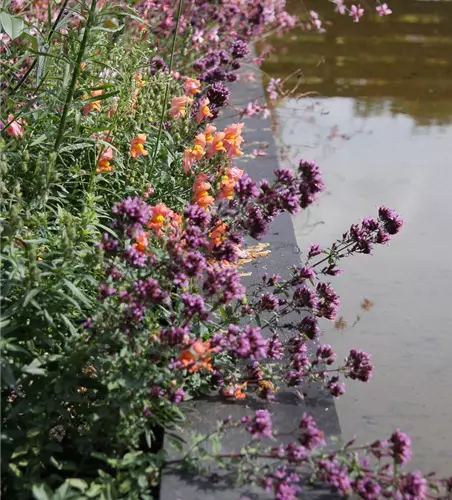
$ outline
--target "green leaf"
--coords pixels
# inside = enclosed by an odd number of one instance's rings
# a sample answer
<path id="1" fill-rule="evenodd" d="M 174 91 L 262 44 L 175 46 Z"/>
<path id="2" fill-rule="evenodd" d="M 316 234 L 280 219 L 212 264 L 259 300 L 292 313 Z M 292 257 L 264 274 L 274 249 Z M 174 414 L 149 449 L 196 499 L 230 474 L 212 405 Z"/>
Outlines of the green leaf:
<path id="1" fill-rule="evenodd" d="M 53 492 L 51 490 L 47 485 L 43 484 L 38 485 L 34 484 L 32 488 L 33 495 L 35 499 L 36 500 L 51 500 L 53 496 Z"/>
<path id="2" fill-rule="evenodd" d="M 2 362 L 1 365 L 1 376 L 2 382 L 5 382 L 10 388 L 14 388 L 15 387 L 17 382 L 10 365 L 5 363 L 6 362 Z"/>
<path id="3" fill-rule="evenodd" d="M 91 307 L 91 301 L 76 287 L 73 283 L 66 279 L 63 280 L 63 281 L 69 289 L 74 295 L 77 298 L 84 304 L 88 307 Z"/>
<path id="4" fill-rule="evenodd" d="M 46 134 L 42 134 L 30 144 L 30 148 L 31 147 L 35 146 L 45 141 L 47 137 L 47 135 Z"/>
<path id="5" fill-rule="evenodd" d="M 41 290 L 34 288 L 36 289 L 32 289 L 26 296 L 23 303 L 23 307 L 26 307 L 30 302 L 40 291 Z"/>
<path id="6" fill-rule="evenodd" d="M 23 19 L 9 14 L 3 11 L 4 12 L 0 12 L 0 21 L 4 32 L 13 40 L 21 35 L 24 30 L 25 25 Z"/>
<path id="7" fill-rule="evenodd" d="M 82 492 L 86 491 L 88 487 L 88 485 L 84 480 L 76 478 L 71 478 L 66 480 L 66 483 Z"/>
<path id="8" fill-rule="evenodd" d="M 22 368 L 22 371 L 31 375 L 44 375 L 46 374 L 46 370 L 39 367 L 43 364 L 36 358 L 30 364 Z"/>

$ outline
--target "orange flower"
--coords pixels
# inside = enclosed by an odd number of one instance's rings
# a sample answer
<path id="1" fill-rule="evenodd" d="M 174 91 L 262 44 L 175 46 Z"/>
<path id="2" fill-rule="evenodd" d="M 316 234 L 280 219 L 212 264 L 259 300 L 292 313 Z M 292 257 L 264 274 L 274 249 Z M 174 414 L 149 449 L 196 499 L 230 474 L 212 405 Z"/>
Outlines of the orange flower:
<path id="1" fill-rule="evenodd" d="M 200 123 L 204 118 L 213 116 L 208 105 L 211 101 L 206 97 L 204 97 L 200 100 L 199 105 L 199 109 L 196 118 L 197 123 Z"/>
<path id="2" fill-rule="evenodd" d="M 172 211 L 163 203 L 160 203 L 150 208 L 150 213 L 151 217 L 149 223 L 148 221 L 147 227 L 159 233 L 162 229 L 167 217 L 171 215 Z"/>
<path id="3" fill-rule="evenodd" d="M 195 144 L 199 145 L 204 148 L 205 148 L 206 144 L 207 144 L 206 137 L 204 133 L 199 133 L 201 134 L 196 135 L 195 140 Z"/>
<path id="4" fill-rule="evenodd" d="M 176 119 L 181 117 L 185 117 L 186 113 L 186 106 L 187 104 L 191 105 L 193 103 L 193 99 L 189 97 L 185 96 L 176 97 L 171 100 L 171 106 L 169 112 L 170 116 Z"/>
<path id="5" fill-rule="evenodd" d="M 208 124 L 206 125 L 205 134 L 206 142 L 209 143 L 213 141 L 214 135 L 212 135 L 216 132 L 217 128 L 210 124 Z"/>
<path id="6" fill-rule="evenodd" d="M 214 199 L 208 192 L 211 188 L 211 183 L 207 182 L 208 176 L 204 173 L 200 173 L 197 177 L 193 186 L 193 202 L 205 208 L 210 205 L 213 205 Z"/>
<path id="7" fill-rule="evenodd" d="M 242 389 L 246 389 L 247 383 L 242 383 L 244 384 L 235 384 L 234 386 L 230 386 L 226 387 L 221 390 L 221 395 L 225 398 L 239 399 L 243 399 L 246 398 L 246 394 L 242 391 Z"/>
<path id="8" fill-rule="evenodd" d="M 223 141 L 229 158 L 239 155 L 243 155 L 243 153 L 240 149 L 240 146 L 243 141 L 243 136 L 242 138 L 241 133 L 244 123 L 239 123 L 237 124 L 232 124 L 224 129 L 225 136 Z"/>
<path id="9" fill-rule="evenodd" d="M 195 161 L 200 160 L 205 155 L 205 151 L 203 147 L 199 144 L 195 144 L 192 148 L 188 148 L 184 151 L 184 155 L 182 164 L 185 172 L 187 174 L 190 172 L 191 168 Z"/>
<path id="10" fill-rule="evenodd" d="M 203 342 L 202 340 L 198 339 L 180 353 L 178 359 L 182 364 L 185 367 L 191 366 L 198 362 L 201 359 L 205 358 L 208 353 L 211 352 L 210 347 L 210 341 Z"/>
<path id="11" fill-rule="evenodd" d="M 136 83 L 136 86 L 139 87 L 139 88 L 144 86 L 145 84 L 145 82 L 143 82 L 141 73 L 137 73 L 134 75 L 134 79 Z"/>
<path id="12" fill-rule="evenodd" d="M 234 191 L 235 185 L 237 181 L 244 173 L 244 171 L 235 166 L 231 168 L 226 168 L 226 171 L 220 183 L 220 191 L 217 196 L 217 199 L 233 199 L 234 195 Z"/>
<path id="13" fill-rule="evenodd" d="M 200 92 L 201 82 L 198 80 L 190 78 L 186 78 L 183 85 L 184 91 L 187 96 L 194 95 Z"/>
<path id="14" fill-rule="evenodd" d="M 85 104 L 82 108 L 82 114 L 85 116 L 91 112 L 93 110 L 100 112 L 101 108 L 101 102 L 102 101 L 99 100 L 95 101 L 91 101 Z M 105 92 L 101 89 L 99 90 L 95 90 L 90 93 L 91 97 L 96 97 L 103 94 Z M 88 97 L 90 96 L 86 95 L 82 97 L 85 99 L 90 98 Z"/>
<path id="15" fill-rule="evenodd" d="M 149 243 L 148 237 L 150 232 L 145 232 L 143 231 L 138 234 L 135 238 L 136 242 L 133 246 L 135 247 L 137 251 L 144 253 Z"/>
<path id="16" fill-rule="evenodd" d="M 226 151 L 223 141 L 225 134 L 222 132 L 218 132 L 220 133 L 216 133 L 212 140 L 212 141 L 207 150 L 207 158 L 211 157 L 216 153 L 220 151 Z"/>
<path id="17" fill-rule="evenodd" d="M 228 228 L 228 225 L 219 221 L 216 226 L 210 234 L 210 239 L 213 246 L 217 246 L 217 245 L 221 244 L 225 237 L 224 235 Z"/>
<path id="18" fill-rule="evenodd" d="M 137 135 L 137 137 L 133 138 L 130 142 L 130 154 L 133 158 L 137 158 L 139 156 L 147 156 L 148 152 L 144 147 L 145 141 L 146 143 L 147 134 L 142 133 Z"/>
<path id="19" fill-rule="evenodd" d="M 110 163 L 110 159 L 111 161 L 113 157 L 113 149 L 108 147 L 102 153 L 99 158 L 96 173 L 106 172 L 110 172 L 114 169 L 113 168 Z"/>
<path id="20" fill-rule="evenodd" d="M 83 71 L 84 71 L 85 67 L 86 69 L 87 63 L 84 61 L 82 61 L 80 65 L 80 70 Z"/>

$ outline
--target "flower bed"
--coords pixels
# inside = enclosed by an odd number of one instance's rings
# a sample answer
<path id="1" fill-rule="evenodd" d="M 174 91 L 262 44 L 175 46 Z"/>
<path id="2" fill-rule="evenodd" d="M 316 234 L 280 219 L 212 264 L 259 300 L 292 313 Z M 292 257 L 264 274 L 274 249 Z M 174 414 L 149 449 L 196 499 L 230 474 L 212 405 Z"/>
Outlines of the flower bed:
<path id="1" fill-rule="evenodd" d="M 240 480 L 262 486 L 278 498 L 294 498 L 300 489 L 319 482 L 344 495 L 353 492 L 362 497 L 421 498 L 451 484 L 402 470 L 411 455 L 409 438 L 397 430 L 388 440 L 361 447 L 350 444 L 323 451 L 324 435 L 310 415 L 301 415 L 295 442 L 267 445 L 265 439 L 278 437 L 266 408 L 235 421 L 225 414 L 215 431 L 184 448 L 177 432 L 185 422 L 184 402 L 214 393 L 235 405 L 252 394 L 264 402 L 273 400 L 279 386 L 302 387 L 315 382 L 334 398 L 343 395 L 345 379 L 367 382 L 374 371 L 369 354 L 353 348 L 344 363 L 338 363 L 332 346 L 321 344 L 320 320 L 335 321 L 340 301 L 329 280 L 340 273 L 338 261 L 355 253 L 370 254 L 374 245 L 387 243 L 402 227 L 402 219 L 390 208 L 380 207 L 377 214 L 351 226 L 329 249 L 312 245 L 283 276 L 264 275 L 245 292 L 240 264 L 255 257 L 248 238 L 261 240 L 279 214 L 293 214 L 315 202 L 325 186 L 318 165 L 304 159 L 292 170 L 276 169 L 271 180 L 254 180 L 234 163 L 243 156 L 246 137 L 240 116 L 267 114 L 267 106 L 252 99 L 237 111 L 237 120 L 222 127 L 219 115 L 231 96 L 228 83 L 236 81 L 244 62 L 260 62 L 250 54 L 249 41 L 272 30 L 290 28 L 297 21 L 285 12 L 283 3 L 148 1 L 139 2 L 63 1 L 56 9 L 44 2 L 16 2 L 1 12 L 4 79 L 2 85 L 2 494 L 7 498 L 153 498 L 163 470 L 176 464 L 199 469 L 205 460 L 214 460 Z M 220 439 L 236 428 L 251 438 L 235 452 L 222 453 Z M 180 453 L 175 459 L 162 450 L 162 431 Z M 279 83 L 271 83 L 271 97 L 278 97 Z M 266 466 L 253 467 L 254 460 L 266 459 Z"/>

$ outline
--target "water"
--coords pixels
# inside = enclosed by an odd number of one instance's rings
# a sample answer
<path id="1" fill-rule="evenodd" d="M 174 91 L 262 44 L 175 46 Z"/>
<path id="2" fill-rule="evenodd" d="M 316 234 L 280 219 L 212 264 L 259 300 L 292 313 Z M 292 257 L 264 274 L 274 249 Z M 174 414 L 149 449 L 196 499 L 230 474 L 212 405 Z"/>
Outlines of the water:
<path id="1" fill-rule="evenodd" d="M 316 91 L 320 96 L 286 100 L 275 109 L 275 124 L 283 164 L 293 164 L 301 157 L 317 160 L 321 165 L 328 188 L 318 205 L 294 218 L 297 240 L 302 249 L 312 242 L 327 245 L 359 218 L 376 213 L 376 206 L 382 204 L 395 208 L 406 219 L 403 231 L 389 246 L 376 249 L 373 256 L 357 256 L 343 262 L 344 274 L 332 280 L 343 301 L 341 313 L 352 324 L 363 298 L 371 300 L 375 305 L 352 330 L 340 331 L 329 328 L 325 338 L 336 346 L 342 358 L 354 346 L 372 353 L 377 372 L 369 384 L 349 383 L 347 394 L 336 403 L 344 438 L 357 435 L 364 440 L 383 438 L 399 427 L 412 436 L 415 455 L 413 466 L 452 475 L 452 205 L 450 199 L 452 187 L 452 2 L 398 0 L 392 2 L 393 16 L 383 19 L 368 19 L 357 25 L 345 18 L 332 15 L 332 6 L 315 1 L 308 8 L 326 7 L 324 13 L 332 23 L 324 35 L 295 31 L 284 38 L 272 41 L 277 51 L 262 69 L 273 77 L 284 78 L 300 68 L 305 76 L 298 92 Z M 286 89 L 296 84 L 296 76 L 287 81 Z M 300 3 L 293 1 L 292 10 L 300 9 Z"/>

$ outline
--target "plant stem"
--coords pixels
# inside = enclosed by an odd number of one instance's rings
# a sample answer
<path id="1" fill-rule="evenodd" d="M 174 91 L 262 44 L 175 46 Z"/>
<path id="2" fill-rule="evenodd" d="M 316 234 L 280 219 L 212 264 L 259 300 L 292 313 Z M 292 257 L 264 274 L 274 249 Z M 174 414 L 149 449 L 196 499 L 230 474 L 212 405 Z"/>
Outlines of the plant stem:
<path id="1" fill-rule="evenodd" d="M 74 94 L 77 82 L 80 72 L 80 68 L 85 52 L 91 28 L 93 23 L 95 11 L 97 4 L 97 0 L 92 0 L 91 7 L 88 14 L 88 17 L 83 36 L 78 53 L 70 84 L 68 90 L 61 119 L 54 148 L 56 152 L 59 148 L 62 141 L 67 118 Z"/>
<path id="2" fill-rule="evenodd" d="M 151 169 L 152 171 L 156 160 L 157 154 L 162 132 L 164 119 L 166 115 L 168 97 L 169 93 L 170 81 L 168 81 L 165 90 L 162 113 L 160 120 L 158 132 L 157 139 L 154 149 L 153 154 L 151 165 Z M 173 65 L 175 49 L 176 41 L 183 2 L 183 0 L 179 0 L 175 30 L 172 42 L 169 65 L 168 71 L 171 78 L 171 73 Z"/>
<path id="3" fill-rule="evenodd" d="M 65 0 L 62 5 L 59 12 L 57 17 L 52 27 L 51 28 L 47 38 L 47 43 L 50 42 L 53 35 L 54 34 L 59 23 L 70 0 Z M 24 83 L 33 70 L 37 63 L 38 57 L 36 57 L 26 72 L 13 90 L 12 93 L 14 94 Z"/>

